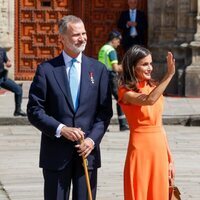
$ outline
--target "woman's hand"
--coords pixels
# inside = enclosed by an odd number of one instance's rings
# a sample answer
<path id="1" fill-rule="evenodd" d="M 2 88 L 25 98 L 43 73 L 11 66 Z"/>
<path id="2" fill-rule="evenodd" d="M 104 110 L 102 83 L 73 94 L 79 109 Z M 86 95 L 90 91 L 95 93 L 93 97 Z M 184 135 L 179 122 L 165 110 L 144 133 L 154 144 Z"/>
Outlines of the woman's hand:
<path id="1" fill-rule="evenodd" d="M 169 165 L 168 173 L 169 175 L 169 181 L 170 185 L 173 185 L 174 184 L 175 172 L 175 167 L 173 162 L 170 162 Z"/>
<path id="2" fill-rule="evenodd" d="M 170 52 L 168 52 L 167 57 L 167 68 L 168 66 L 167 74 L 171 76 L 173 76 L 175 73 L 175 60 L 172 53 Z"/>

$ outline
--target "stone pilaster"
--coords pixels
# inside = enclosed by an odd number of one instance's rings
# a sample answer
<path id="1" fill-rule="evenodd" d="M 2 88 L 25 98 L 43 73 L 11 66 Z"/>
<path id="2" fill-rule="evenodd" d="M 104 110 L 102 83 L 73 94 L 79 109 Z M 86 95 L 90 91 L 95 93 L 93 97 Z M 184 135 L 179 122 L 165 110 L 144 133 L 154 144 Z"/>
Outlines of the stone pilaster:
<path id="1" fill-rule="evenodd" d="M 200 97 L 200 0 L 197 1 L 198 5 L 197 8 L 198 8 L 196 20 L 197 24 L 197 31 L 194 37 L 194 42 L 193 40 L 190 44 L 190 46 L 192 50 L 192 64 L 190 65 L 186 68 L 185 87 L 185 96 L 189 96 Z"/>
<path id="2" fill-rule="evenodd" d="M 190 12 L 190 0 L 167 0 L 165 1 L 154 0 L 148 1 L 148 5 L 149 31 L 149 47 L 153 53 L 154 69 L 154 79 L 161 79 L 165 74 L 167 69 L 166 62 L 166 56 L 168 51 L 172 51 L 176 59 L 177 66 L 177 70 L 176 74 L 173 78 L 166 90 L 165 93 L 169 95 L 177 95 L 184 96 L 184 66 L 187 66 L 189 64 L 185 64 L 186 56 L 187 49 L 180 47 L 180 44 L 186 41 L 187 36 L 186 36 L 188 29 L 185 24 L 189 25 L 187 22 L 188 18 L 186 16 L 181 22 L 181 17 L 184 16 Z"/>
<path id="3" fill-rule="evenodd" d="M 6 49 L 9 57 L 12 63 L 12 67 L 10 68 L 9 69 L 9 76 L 10 78 L 14 78 L 14 0 L 0 0 L 0 46 Z"/>
<path id="4" fill-rule="evenodd" d="M 10 27 L 11 29 L 11 21 L 9 13 L 10 13 L 10 1 L 6 0 L 0 0 L 0 17 L 1 21 L 0 30 L 0 43 L 1 47 L 5 48 L 6 49 L 10 49 L 12 47 L 11 44 L 10 34 L 11 32 Z"/>

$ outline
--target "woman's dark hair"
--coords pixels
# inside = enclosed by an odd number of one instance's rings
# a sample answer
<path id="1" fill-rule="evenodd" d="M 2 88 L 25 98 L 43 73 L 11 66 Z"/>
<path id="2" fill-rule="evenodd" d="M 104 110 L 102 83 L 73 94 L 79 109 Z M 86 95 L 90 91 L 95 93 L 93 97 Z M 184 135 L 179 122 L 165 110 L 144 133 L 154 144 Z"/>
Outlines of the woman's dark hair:
<path id="1" fill-rule="evenodd" d="M 137 87 L 138 80 L 135 74 L 135 68 L 138 62 L 142 59 L 149 55 L 151 55 L 151 52 L 147 49 L 144 47 L 138 45 L 134 45 L 126 52 L 123 58 L 122 63 L 123 72 L 120 78 L 119 84 L 124 86 L 127 88 L 135 91 L 138 92 L 139 90 Z M 155 85 L 155 81 L 151 79 L 151 80 L 148 81 L 148 84 L 151 86 Z"/>

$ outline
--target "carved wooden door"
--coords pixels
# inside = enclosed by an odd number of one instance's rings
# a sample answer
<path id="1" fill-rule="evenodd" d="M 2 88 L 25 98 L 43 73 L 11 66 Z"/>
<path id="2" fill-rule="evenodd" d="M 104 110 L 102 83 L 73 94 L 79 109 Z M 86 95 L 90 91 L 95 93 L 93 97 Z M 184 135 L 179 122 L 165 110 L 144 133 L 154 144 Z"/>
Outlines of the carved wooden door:
<path id="1" fill-rule="evenodd" d="M 15 0 L 15 31 L 15 80 L 32 80 L 37 66 L 41 62 L 56 56 L 60 53 L 62 46 L 59 40 L 58 33 L 58 28 L 57 24 L 59 19 L 64 15 L 73 14 L 82 18 L 86 27 L 88 39 L 88 43 L 84 54 L 94 57 L 97 57 L 98 50 L 106 41 L 108 33 L 113 29 L 116 29 L 116 23 L 120 13 L 122 10 L 127 9 L 127 0 L 111 0 L 107 1 L 97 0 Z M 139 2 L 138 7 L 146 11 L 147 0 L 143 0 Z"/>
<path id="2" fill-rule="evenodd" d="M 58 19 L 67 14 L 72 13 L 72 1 L 68 1 L 54 0 L 55 1 L 47 0 L 22 0 L 16 0 L 16 15 L 15 31 L 16 29 L 15 38 L 15 79 L 20 80 L 31 80 L 35 72 L 38 63 L 55 56 L 58 55 L 61 49 L 61 44 L 58 39 L 58 29 L 57 25 Z"/>
<path id="3" fill-rule="evenodd" d="M 88 37 L 87 52 L 91 57 L 97 58 L 98 52 L 101 46 L 106 42 L 108 37 L 108 33 L 114 29 L 116 30 L 117 28 L 117 21 L 121 12 L 122 11 L 129 8 L 128 7 L 127 0 L 93 0 L 91 4 L 91 0 L 85 0 L 85 4 L 83 5 L 84 11 L 82 18 L 85 19 L 86 29 L 88 32 L 89 39 Z M 147 0 L 141 0 L 139 1 L 138 2 L 138 9 L 143 10 L 146 14 L 147 10 Z"/>

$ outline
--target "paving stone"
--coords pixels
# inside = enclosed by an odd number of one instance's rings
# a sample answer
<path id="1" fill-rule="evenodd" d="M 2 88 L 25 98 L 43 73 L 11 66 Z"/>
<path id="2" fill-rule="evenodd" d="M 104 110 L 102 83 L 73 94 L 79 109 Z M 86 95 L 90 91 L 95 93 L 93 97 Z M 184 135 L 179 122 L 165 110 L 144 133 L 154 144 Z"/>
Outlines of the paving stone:
<path id="1" fill-rule="evenodd" d="M 0 156 L 1 160 L 0 165 L 0 182 L 3 186 L 0 186 L 0 200 L 43 200 L 43 184 L 42 171 L 38 167 L 40 136 L 39 131 L 31 126 L 0 126 Z M 200 200 L 200 169 L 199 165 L 200 161 L 200 127 L 172 126 L 165 126 L 170 146 L 174 157 L 176 169 L 176 183 L 182 194 L 182 200 Z M 110 132 L 106 132 L 101 144 L 102 166 L 99 170 L 98 179 L 97 200 L 106 200 L 110 199 L 119 200 L 123 200 L 123 171 L 127 145 L 129 136 L 129 131 L 119 132 L 117 124 L 109 126 Z"/>

